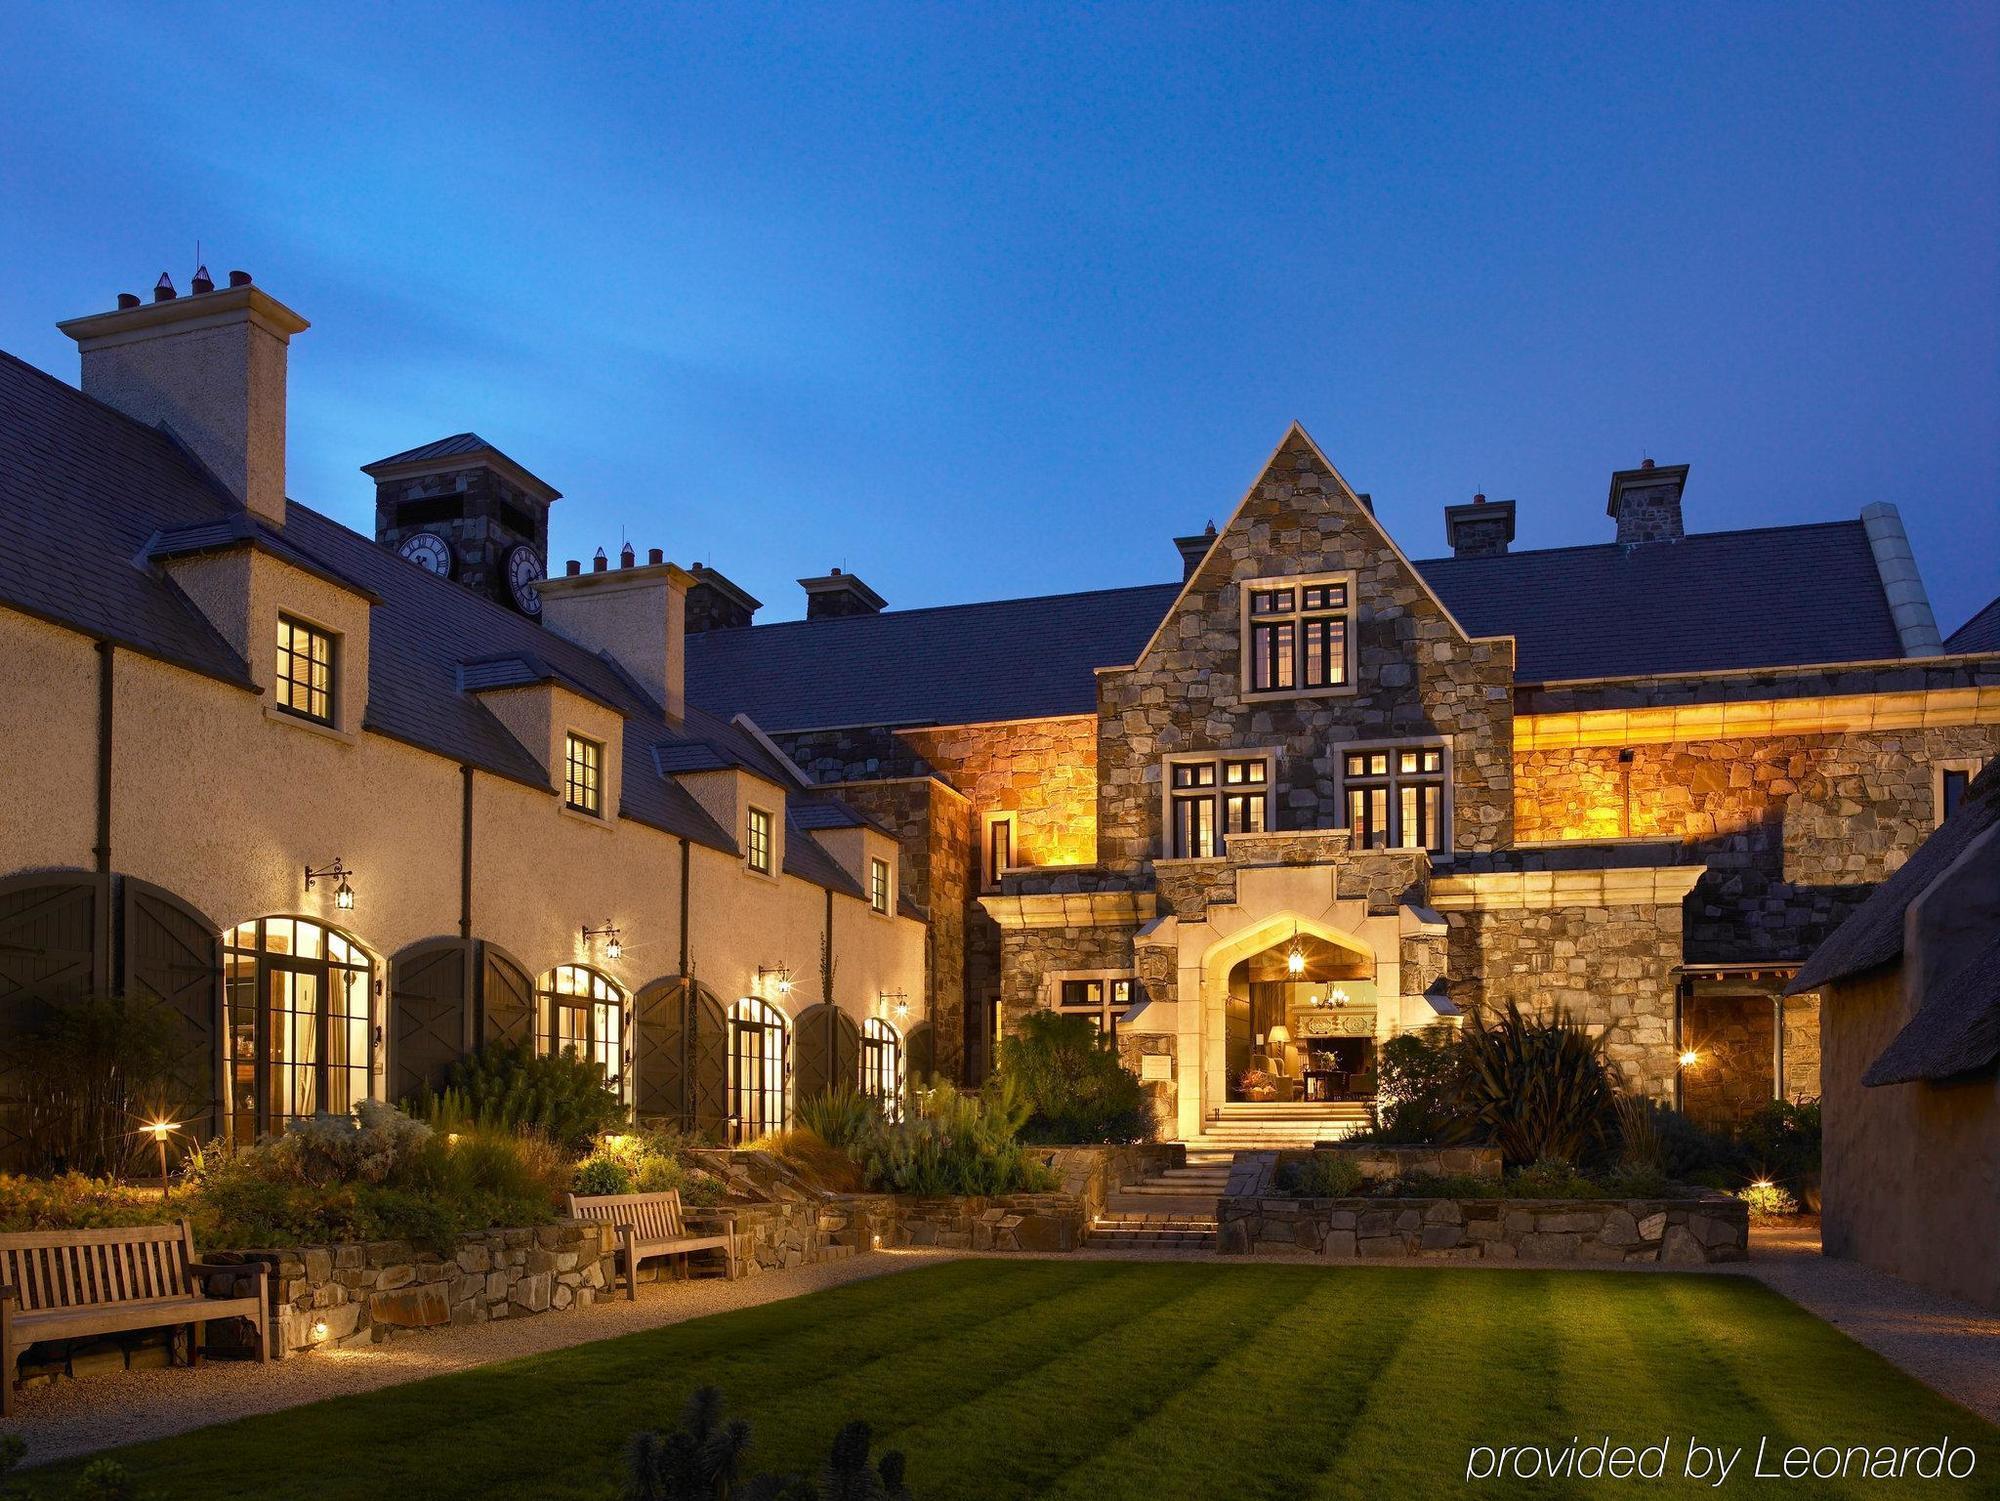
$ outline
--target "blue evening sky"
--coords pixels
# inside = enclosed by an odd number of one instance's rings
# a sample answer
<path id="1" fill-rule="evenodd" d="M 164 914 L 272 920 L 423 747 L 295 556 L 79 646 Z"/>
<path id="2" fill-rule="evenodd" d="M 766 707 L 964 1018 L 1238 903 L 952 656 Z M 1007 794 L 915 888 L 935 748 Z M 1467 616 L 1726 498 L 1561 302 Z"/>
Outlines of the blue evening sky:
<path id="1" fill-rule="evenodd" d="M 2000 6 L 1968 4 L 1402 7 L 363 7 L 10 5 L 0 17 L 0 346 L 73 380 L 75 353 L 51 326 L 171 272 L 185 289 L 198 236 L 215 274 L 240 266 L 315 323 L 292 344 L 290 493 L 365 530 L 373 513 L 361 463 L 449 432 L 474 428 L 566 493 L 552 516 L 556 560 L 631 541 L 720 567 L 784 618 L 803 613 L 795 577 L 845 564 L 899 607 L 1174 578 L 1171 536 L 1225 517 L 1291 419 L 1302 421 L 1416 557 L 1443 551 L 1441 509 L 1478 489 L 1520 501 L 1519 547 L 1605 541 L 1607 475 L 1645 456 L 1692 465 L 1686 515 L 1701 530 L 1852 517 L 1878 499 L 1900 504 L 1947 633 L 2000 587 Z"/>

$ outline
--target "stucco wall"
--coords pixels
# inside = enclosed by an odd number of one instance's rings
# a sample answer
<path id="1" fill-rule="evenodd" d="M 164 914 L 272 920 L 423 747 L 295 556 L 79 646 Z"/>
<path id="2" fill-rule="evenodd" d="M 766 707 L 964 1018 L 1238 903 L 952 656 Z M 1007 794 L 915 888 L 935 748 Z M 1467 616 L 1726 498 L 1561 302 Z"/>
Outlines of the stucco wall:
<path id="1" fill-rule="evenodd" d="M 0 610 L 0 662 L 7 664 L 6 691 L 0 694 L 0 746 L 5 746 L 5 816 L 0 818 L 0 871 L 46 867 L 90 867 L 96 832 L 97 700 L 98 656 L 89 639 L 10 611 Z"/>
<path id="2" fill-rule="evenodd" d="M 2000 1201 L 2000 1078 L 1991 1070 L 1963 1083 L 1944 1085 L 1917 1082 L 1867 1088 L 1860 1077 L 1906 1021 L 1899 965 L 1826 986 L 1822 996 L 1823 1244 L 1827 1254 L 1850 1258 L 2000 1312 L 2000 1258 L 1994 1254 L 1994 1220 Z"/>

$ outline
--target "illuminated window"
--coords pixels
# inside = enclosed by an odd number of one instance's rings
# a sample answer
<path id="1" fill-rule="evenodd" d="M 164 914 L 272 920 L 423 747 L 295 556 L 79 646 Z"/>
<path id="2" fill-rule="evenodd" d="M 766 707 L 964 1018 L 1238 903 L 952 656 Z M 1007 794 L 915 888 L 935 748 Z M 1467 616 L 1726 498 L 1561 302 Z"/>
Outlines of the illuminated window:
<path id="1" fill-rule="evenodd" d="M 543 1052 L 552 1054 L 573 1048 L 579 1057 L 594 1063 L 610 1089 L 627 1098 L 624 1040 L 624 993 L 604 976 L 584 966 L 568 965 L 556 968 L 545 977 L 538 994 Z"/>
<path id="2" fill-rule="evenodd" d="M 890 869 L 888 861 L 878 858 L 870 858 L 870 891 L 869 896 L 871 908 L 877 913 L 886 914 L 890 911 Z"/>
<path id="3" fill-rule="evenodd" d="M 276 649 L 275 698 L 279 709 L 324 724 L 333 723 L 335 670 L 335 637 L 291 617 L 279 616 Z"/>
<path id="4" fill-rule="evenodd" d="M 1934 783 L 1934 814 L 1936 823 L 1941 824 L 1955 812 L 1983 767 L 1977 759 L 1962 759 L 1936 763 Z"/>
<path id="5" fill-rule="evenodd" d="M 859 1089 L 864 1096 L 877 1102 L 888 1120 L 900 1120 L 904 1081 L 903 1047 L 899 1035 L 890 1023 L 880 1018 L 870 1018 L 863 1022 L 861 1032 Z"/>
<path id="6" fill-rule="evenodd" d="M 602 779 L 604 747 L 599 743 L 572 732 L 566 736 L 565 778 L 564 790 L 565 804 L 568 808 L 596 817 L 603 817 L 603 800 Z"/>
<path id="7" fill-rule="evenodd" d="M 268 1133 L 282 1131 L 289 1121 L 322 1112 L 348 1114 L 370 1093 L 372 1053 L 372 966 L 367 956 L 340 932 L 303 919 L 272 917 L 239 925 L 224 935 L 224 976 L 230 1035 L 230 1130 L 233 1141 L 247 1144 Z"/>
<path id="8" fill-rule="evenodd" d="M 1118 1025 L 1131 1006 L 1134 998 L 1134 981 L 1129 977 L 1063 979 L 1059 983 L 1057 1009 L 1066 1014 L 1080 1014 L 1092 1018 L 1103 1037 L 1115 1039 Z"/>
<path id="9" fill-rule="evenodd" d="M 728 1024 L 731 1133 L 735 1141 L 753 1140 L 785 1128 L 788 1118 L 787 1103 L 789 1023 L 783 1013 L 769 1003 L 754 997 L 742 997 L 731 1009 Z"/>
<path id="10" fill-rule="evenodd" d="M 748 810 L 747 827 L 747 863 L 750 870 L 765 875 L 771 874 L 773 861 L 772 838 L 773 831 L 772 814 L 762 809 L 751 806 Z"/>
<path id="11" fill-rule="evenodd" d="M 1231 834 L 1262 833 L 1269 829 L 1271 756 L 1262 753 L 1252 756 L 1222 756 L 1210 758 L 1174 758 L 1167 763 L 1167 853 L 1173 858 L 1210 858 L 1222 853 Z"/>
<path id="12" fill-rule="evenodd" d="M 1448 751 L 1439 745 L 1347 749 L 1342 752 L 1343 813 L 1356 849 L 1422 849 L 1440 853 L 1450 847 L 1447 813 Z"/>
<path id="13" fill-rule="evenodd" d="M 1340 574 L 1249 581 L 1242 585 L 1242 687 L 1247 695 L 1306 695 L 1343 690 L 1350 681 L 1349 649 L 1353 591 L 1353 575 Z"/>
<path id="14" fill-rule="evenodd" d="M 996 890 L 1000 889 L 1002 873 L 1014 864 L 1014 822 L 1012 814 L 988 814 L 986 824 L 986 835 L 982 876 L 985 889 Z"/>

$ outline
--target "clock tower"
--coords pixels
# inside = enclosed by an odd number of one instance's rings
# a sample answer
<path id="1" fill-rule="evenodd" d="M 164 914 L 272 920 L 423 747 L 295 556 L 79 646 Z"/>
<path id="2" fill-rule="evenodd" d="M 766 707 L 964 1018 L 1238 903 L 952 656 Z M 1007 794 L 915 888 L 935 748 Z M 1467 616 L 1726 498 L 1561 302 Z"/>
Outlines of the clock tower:
<path id="1" fill-rule="evenodd" d="M 561 494 L 474 433 L 459 433 L 362 466 L 376 484 L 376 539 L 411 562 L 534 618 L 541 613 L 538 586 L 546 571 L 549 505 Z"/>

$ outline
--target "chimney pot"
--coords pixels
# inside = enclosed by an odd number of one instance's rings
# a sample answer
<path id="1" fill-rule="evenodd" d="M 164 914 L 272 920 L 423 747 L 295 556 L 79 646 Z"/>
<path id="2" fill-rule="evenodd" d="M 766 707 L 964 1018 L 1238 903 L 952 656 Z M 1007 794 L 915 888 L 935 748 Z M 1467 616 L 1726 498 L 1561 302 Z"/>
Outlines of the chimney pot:
<path id="1" fill-rule="evenodd" d="M 634 566 L 636 559 L 635 551 L 628 541 L 622 546 L 620 556 L 620 569 L 630 568 Z"/>
<path id="2" fill-rule="evenodd" d="M 164 271 L 153 288 L 153 299 L 156 303 L 174 299 L 177 295 L 169 274 Z"/>
<path id="3" fill-rule="evenodd" d="M 1479 505 L 1483 505 L 1487 503 L 1487 496 L 1482 492 L 1476 492 L 1473 498 L 1473 503 Z"/>
<path id="4" fill-rule="evenodd" d="M 592 560 L 592 572 L 597 573 L 607 571 L 609 564 L 607 555 L 602 547 L 596 550 Z"/>
<path id="5" fill-rule="evenodd" d="M 206 266 L 198 267 L 191 282 L 191 292 L 198 294 L 203 294 L 211 292 L 216 288 Z"/>
<path id="6" fill-rule="evenodd" d="M 1642 459 L 1640 467 L 1646 470 L 1652 470 L 1655 466 L 1655 462 L 1652 458 L 1648 457 Z"/>
<path id="7" fill-rule="evenodd" d="M 839 578 L 842 574 L 842 568 L 835 566 L 830 571 L 830 576 Z"/>
<path id="8" fill-rule="evenodd" d="M 648 558 L 648 566 L 656 566 L 664 563 L 664 553 L 662 548 L 655 547 L 649 549 Z"/>
<path id="9" fill-rule="evenodd" d="M 580 576 L 581 571 L 581 564 L 579 559 L 568 559 L 566 565 L 566 575 L 572 577 Z"/>
<path id="10" fill-rule="evenodd" d="M 228 272 L 228 282 L 231 287 L 249 286 L 252 282 L 251 273 L 238 269 Z"/>
<path id="11" fill-rule="evenodd" d="M 117 295 L 117 308 L 122 309 L 129 309 L 139 307 L 142 300 L 135 294 L 127 292 L 122 292 Z"/>

